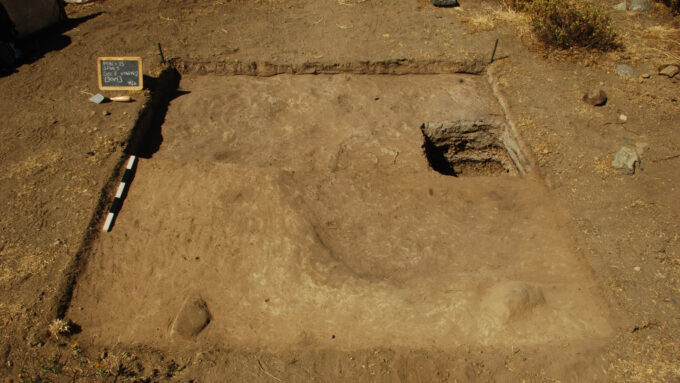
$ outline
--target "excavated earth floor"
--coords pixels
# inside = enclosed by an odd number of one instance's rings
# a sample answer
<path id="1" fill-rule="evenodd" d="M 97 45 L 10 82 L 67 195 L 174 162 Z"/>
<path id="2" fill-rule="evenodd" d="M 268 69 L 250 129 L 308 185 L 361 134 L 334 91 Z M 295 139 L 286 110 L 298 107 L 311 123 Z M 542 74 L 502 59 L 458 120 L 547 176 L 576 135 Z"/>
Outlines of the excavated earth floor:
<path id="1" fill-rule="evenodd" d="M 353 350 L 380 347 L 451 350 L 461 345 L 502 346 L 585 343 L 610 336 L 609 314 L 598 293 L 587 265 L 579 258 L 565 225 L 565 218 L 538 177 L 527 171 L 456 177 L 434 171 L 424 152 L 423 123 L 494 120 L 498 126 L 506 126 L 504 113 L 483 75 L 416 75 L 394 76 L 340 74 L 336 75 L 281 75 L 265 78 L 242 76 L 184 76 L 180 87 L 188 92 L 173 100 L 161 129 L 162 143 L 151 159 L 140 160 L 127 198 L 112 231 L 96 238 L 89 262 L 76 287 L 68 316 L 84 329 L 79 339 L 97 344 L 148 345 L 162 350 L 219 348 L 283 350 L 300 348 Z M 172 331 L 184 301 L 202 301 L 210 322 L 195 336 L 180 336 Z"/>

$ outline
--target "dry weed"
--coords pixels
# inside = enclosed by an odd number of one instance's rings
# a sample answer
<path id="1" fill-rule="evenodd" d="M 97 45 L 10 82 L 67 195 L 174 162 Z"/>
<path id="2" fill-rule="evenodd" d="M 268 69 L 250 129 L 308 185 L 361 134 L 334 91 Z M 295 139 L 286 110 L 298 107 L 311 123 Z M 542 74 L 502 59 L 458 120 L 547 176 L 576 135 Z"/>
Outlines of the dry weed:
<path id="1" fill-rule="evenodd" d="M 56 339 L 60 339 L 60 337 L 70 335 L 72 330 L 71 326 L 69 321 L 62 319 L 55 319 L 48 327 L 49 334 Z"/>

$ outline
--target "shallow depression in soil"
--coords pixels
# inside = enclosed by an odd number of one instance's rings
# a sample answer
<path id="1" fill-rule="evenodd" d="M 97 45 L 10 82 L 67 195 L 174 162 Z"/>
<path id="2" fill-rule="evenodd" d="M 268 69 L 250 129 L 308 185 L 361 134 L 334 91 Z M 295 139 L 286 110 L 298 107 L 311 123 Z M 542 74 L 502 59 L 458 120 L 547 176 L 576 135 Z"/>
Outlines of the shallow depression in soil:
<path id="1" fill-rule="evenodd" d="M 204 345 L 247 348 L 334 347 L 344 349 L 398 347 L 450 349 L 462 344 L 505 345 L 531 344 L 606 336 L 610 330 L 586 268 L 578 259 L 553 203 L 539 182 L 531 177 L 447 177 L 431 169 L 423 150 L 422 124 L 431 121 L 495 121 L 503 125 L 503 115 L 483 77 L 456 75 L 402 76 L 338 76 L 206 77 L 184 78 L 182 88 L 192 92 L 173 100 L 162 129 L 163 145 L 151 160 L 140 162 L 134 182 L 114 230 L 98 239 L 86 271 L 78 283 L 69 315 L 94 343 L 148 344 L 157 347 Z M 197 297 L 209 322 L 187 338 L 174 335 L 175 321 L 187 297 Z"/>

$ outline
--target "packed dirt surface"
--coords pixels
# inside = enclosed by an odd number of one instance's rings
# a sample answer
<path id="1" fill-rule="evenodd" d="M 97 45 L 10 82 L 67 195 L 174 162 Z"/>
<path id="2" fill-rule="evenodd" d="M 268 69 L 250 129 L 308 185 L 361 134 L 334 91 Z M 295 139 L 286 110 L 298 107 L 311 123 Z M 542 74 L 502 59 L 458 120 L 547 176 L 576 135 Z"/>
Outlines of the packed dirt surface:
<path id="1" fill-rule="evenodd" d="M 84 328 L 83 336 L 105 346 L 113 343 L 153 345 L 163 349 L 186 347 L 171 336 L 170 327 L 187 295 L 198 294 L 206 303 L 212 319 L 191 348 L 238 347 L 270 349 L 330 347 L 347 350 L 383 347 L 447 350 L 466 344 L 517 346 L 601 339 L 611 334 L 602 301 L 594 297 L 589 270 L 576 258 L 563 218 L 539 181 L 531 177 L 451 177 L 432 171 L 423 155 L 422 121 L 503 119 L 503 115 L 484 78 L 468 76 L 280 76 L 268 79 L 211 77 L 185 78 L 181 86 L 191 92 L 174 101 L 163 126 L 160 152 L 140 164 L 135 181 L 113 233 L 100 237 L 85 275 L 80 279 L 69 317 Z"/>
<path id="2" fill-rule="evenodd" d="M 659 66 L 680 61 L 680 22 L 658 3 L 648 14 L 610 10 L 617 1 L 607 1 L 622 47 L 609 53 L 550 51 L 536 43 L 525 16 L 507 10 L 494 1 L 464 2 L 456 9 L 434 8 L 429 1 L 334 0 L 314 1 L 173 1 L 107 0 L 65 7 L 71 21 L 21 43 L 25 63 L 0 81 L 0 201 L 0 374 L 9 381 L 203 381 L 387 381 L 594 381 L 673 382 L 680 378 L 680 196 L 678 79 L 658 75 Z M 451 166 L 457 178 L 434 171 L 423 125 L 496 127 L 518 169 Z M 145 70 L 145 91 L 131 93 L 135 102 L 94 105 L 86 100 L 95 92 L 97 56 L 142 56 Z M 111 233 L 100 231 L 129 154 L 141 156 L 125 202 Z M 612 169 L 612 157 L 624 145 L 637 151 L 643 160 L 633 176 Z M 609 101 L 596 108 L 581 101 L 584 92 L 604 88 Z M 633 67 L 633 78 L 616 74 L 619 63 Z M 70 330 L 59 333 L 56 319 L 70 320 Z M 443 157 L 461 159 L 454 144 Z M 489 61 L 496 38 L 500 43 L 493 64 Z M 168 62 L 160 62 L 159 42 Z M 459 120 L 485 123 L 455 125 Z"/>

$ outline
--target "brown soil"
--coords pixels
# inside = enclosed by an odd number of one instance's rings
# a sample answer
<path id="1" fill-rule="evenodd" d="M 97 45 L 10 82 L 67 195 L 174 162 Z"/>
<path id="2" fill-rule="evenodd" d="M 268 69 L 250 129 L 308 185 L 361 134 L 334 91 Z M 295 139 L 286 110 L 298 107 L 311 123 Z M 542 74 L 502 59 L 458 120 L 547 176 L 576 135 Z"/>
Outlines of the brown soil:
<path id="1" fill-rule="evenodd" d="M 466 344 L 517 346 L 604 338 L 611 332 L 601 302 L 592 296 L 590 273 L 577 260 L 562 218 L 540 182 L 530 177 L 464 178 L 445 177 L 429 169 L 422 152 L 421 121 L 502 118 L 501 107 L 495 103 L 485 79 L 466 76 L 340 76 L 280 76 L 268 79 L 199 77 L 183 79 L 182 87 L 192 92 L 174 101 L 163 126 L 163 146 L 151 160 L 142 162 L 114 233 L 100 237 L 86 273 L 80 279 L 69 317 L 87 329 L 82 335 L 105 346 L 115 342 L 152 345 L 163 349 L 233 347 L 272 349 L 319 347 L 347 350 L 387 347 L 451 349 Z M 211 313 L 211 323 L 192 345 L 185 345 L 170 338 L 167 330 L 187 293 L 202 295 Z M 529 295 L 533 288 L 546 302 L 537 302 Z"/>
<path id="2" fill-rule="evenodd" d="M 3 125 L 0 129 L 0 194 L 5 202 L 0 213 L 0 374 L 14 381 L 276 381 L 669 381 L 680 378 L 679 357 L 680 225 L 678 192 L 678 80 L 656 75 L 656 68 L 680 56 L 678 23 L 660 4 L 647 15 L 613 14 L 625 47 L 614 53 L 547 54 L 535 44 L 521 15 L 502 10 L 496 2 L 465 4 L 459 9 L 436 9 L 426 1 L 264 1 L 158 2 L 113 0 L 66 8 L 73 21 L 65 27 L 45 32 L 27 43 L 28 62 L 1 80 Z M 134 103 L 93 105 L 86 99 L 96 91 L 95 58 L 114 55 L 140 55 L 145 61 L 147 90 L 133 94 Z M 501 140 L 476 152 L 467 137 L 468 153 L 446 147 L 457 178 L 434 171 L 424 149 L 423 123 L 492 121 L 476 141 Z M 100 229 L 129 152 L 143 156 L 112 233 Z M 174 336 L 173 323 L 187 298 L 199 296 L 210 321 L 196 336 Z M 624 144 L 642 152 L 642 168 L 631 177 L 609 167 L 614 153 Z M 49 336 L 48 325 L 59 316 L 72 321 L 79 333 Z M 584 93 L 601 86 L 610 98 L 604 107 L 592 107 L 581 100 Z M 632 64 L 638 76 L 628 80 L 613 71 L 618 63 Z M 496 63 L 487 64 L 496 37 L 501 41 Z M 170 64 L 159 63 L 156 42 L 161 42 Z M 483 162 L 478 155 L 501 160 Z"/>

